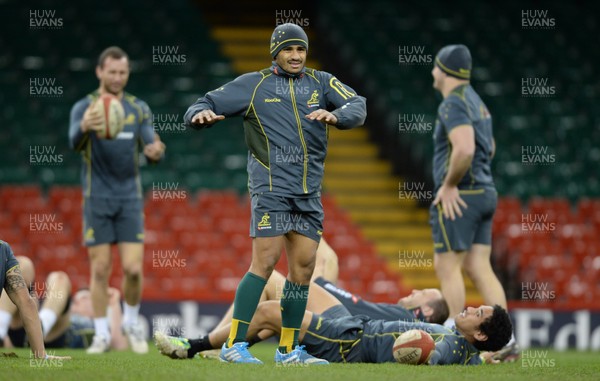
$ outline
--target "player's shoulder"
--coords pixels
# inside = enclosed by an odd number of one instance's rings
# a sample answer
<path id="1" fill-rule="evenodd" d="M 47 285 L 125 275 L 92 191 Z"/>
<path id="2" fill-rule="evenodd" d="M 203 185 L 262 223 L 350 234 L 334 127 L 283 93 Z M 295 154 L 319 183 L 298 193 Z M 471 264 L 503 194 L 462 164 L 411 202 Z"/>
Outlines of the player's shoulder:
<path id="1" fill-rule="evenodd" d="M 123 100 L 125 101 L 141 107 L 143 108 L 147 108 L 149 107 L 147 103 L 145 101 L 138 97 L 130 93 L 124 92 L 123 95 Z"/>
<path id="2" fill-rule="evenodd" d="M 325 71 L 317 70 L 313 68 L 306 67 L 305 70 L 305 74 L 309 77 L 314 79 L 318 82 L 324 84 L 328 84 L 330 80 L 331 82 L 335 77 L 334 75 L 330 73 Z"/>
<path id="3" fill-rule="evenodd" d="M 1 261 L 0 266 L 8 266 L 12 267 L 13 264 L 14 266 L 14 261 L 16 261 L 13 251 L 11 247 L 6 241 L 0 240 L 0 259 Z M 2 270 L 7 270 L 10 268 L 5 268 Z"/>
<path id="4" fill-rule="evenodd" d="M 465 87 L 461 87 L 453 90 L 440 104 L 438 108 L 438 112 L 445 115 L 454 111 L 465 110 L 468 106 L 469 102 L 467 98 L 466 89 Z"/>
<path id="5" fill-rule="evenodd" d="M 468 90 L 470 86 L 458 86 L 452 90 L 444 100 L 442 103 L 445 104 L 461 103 L 463 104 L 466 102 L 468 94 L 469 94 Z"/>
<path id="6" fill-rule="evenodd" d="M 223 85 L 208 92 L 211 93 L 217 93 L 226 89 L 230 85 L 243 88 L 248 90 L 252 90 L 253 88 L 267 77 L 269 76 L 268 69 L 264 69 L 258 71 L 250 72 L 240 75 Z"/>
<path id="7" fill-rule="evenodd" d="M 10 246 L 6 241 L 0 240 L 0 251 L 4 252 L 8 251 L 12 253 L 12 250 Z"/>
<path id="8" fill-rule="evenodd" d="M 78 100 L 73 106 L 73 109 L 80 108 L 87 108 L 89 105 L 91 103 L 100 96 L 98 90 L 94 90 Z"/>
<path id="9" fill-rule="evenodd" d="M 263 79 L 271 75 L 272 74 L 268 68 L 261 70 L 245 73 L 235 78 L 233 82 L 240 82 L 251 85 L 259 82 Z"/>

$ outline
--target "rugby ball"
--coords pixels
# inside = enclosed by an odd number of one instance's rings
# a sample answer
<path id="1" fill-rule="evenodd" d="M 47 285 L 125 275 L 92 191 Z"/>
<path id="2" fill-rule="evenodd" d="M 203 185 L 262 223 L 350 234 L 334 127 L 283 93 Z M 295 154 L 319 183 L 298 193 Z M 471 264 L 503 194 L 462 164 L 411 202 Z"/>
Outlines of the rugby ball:
<path id="1" fill-rule="evenodd" d="M 108 94 L 104 94 L 100 96 L 95 105 L 96 109 L 103 117 L 102 128 L 97 133 L 97 137 L 101 139 L 113 139 L 123 130 L 125 122 L 125 112 L 120 100 L 115 96 Z"/>
<path id="2" fill-rule="evenodd" d="M 435 343 L 432 337 L 426 332 L 422 330 L 414 329 L 403 333 L 395 340 L 393 348 L 393 355 L 397 362 L 403 364 L 411 364 L 415 365 L 427 363 L 435 348 Z"/>

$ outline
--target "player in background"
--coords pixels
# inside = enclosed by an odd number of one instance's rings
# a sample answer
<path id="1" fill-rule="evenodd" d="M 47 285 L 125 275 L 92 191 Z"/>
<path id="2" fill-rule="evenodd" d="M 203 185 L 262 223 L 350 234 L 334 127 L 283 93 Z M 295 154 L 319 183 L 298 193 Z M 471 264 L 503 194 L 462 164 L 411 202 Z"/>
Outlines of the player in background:
<path id="1" fill-rule="evenodd" d="M 56 360 L 71 359 L 67 356 L 56 356 L 48 355 L 45 350 L 43 333 L 42 332 L 42 325 L 39 318 L 37 307 L 34 301 L 31 297 L 26 283 L 22 275 L 19 264 L 12 251 L 8 243 L 0 240 L 0 286 L 5 290 L 8 297 L 17 308 L 31 348 L 33 353 L 33 357 L 37 359 L 47 359 Z M 6 319 L 6 315 L 0 318 L 1 319 Z"/>
<path id="2" fill-rule="evenodd" d="M 323 209 L 320 196 L 327 146 L 328 128 L 350 129 L 362 125 L 366 117 L 366 100 L 329 73 L 305 68 L 308 46 L 307 34 L 297 25 L 287 23 L 275 27 L 270 42 L 270 53 L 273 61 L 270 68 L 243 75 L 215 90 L 209 92 L 189 108 L 184 116 L 185 124 L 196 129 L 206 128 L 227 117 L 242 116 L 248 152 L 249 191 L 251 199 L 250 235 L 252 239 L 252 261 L 249 269 L 238 286 L 234 302 L 233 316 L 229 338 L 222 348 L 221 357 L 223 361 L 240 363 L 262 363 L 247 350 L 246 333 L 266 283 L 285 246 L 289 269 L 280 310 L 283 326 L 279 347 L 275 355 L 276 363 L 292 361 L 305 364 L 320 364 L 327 363 L 308 355 L 298 347 L 298 335 L 308 297 L 308 289 L 315 262 L 315 255 L 323 228 Z"/>
<path id="3" fill-rule="evenodd" d="M 491 241 L 492 221 L 497 202 L 497 194 L 491 172 L 491 162 L 495 152 L 491 115 L 486 106 L 470 84 L 472 61 L 468 48 L 463 45 L 449 45 L 442 48 L 437 55 L 432 73 L 433 87 L 441 93 L 444 99 L 438 108 L 434 137 L 433 173 L 435 188 L 435 198 L 429 211 L 435 250 L 434 266 L 450 311 L 450 316 L 454 316 L 464 309 L 465 301 L 465 290 L 462 269 L 467 273 L 488 306 L 497 304 L 506 310 L 507 304 L 505 292 L 491 266 Z M 450 318 L 446 325 L 451 326 L 455 323 Z"/>
<path id="4" fill-rule="evenodd" d="M 71 283 L 67 274 L 61 271 L 55 271 L 50 273 L 43 284 L 34 283 L 35 273 L 35 267 L 31 260 L 24 256 L 18 256 L 17 259 L 25 282 L 36 305 L 40 303 L 39 314 L 46 348 L 87 348 L 90 344 L 90 339 L 94 333 L 93 324 L 93 312 L 90 291 L 86 289 L 80 290 L 71 297 Z M 0 345 L 4 342 L 4 347 L 26 347 L 26 335 L 23 324 L 16 306 L 5 293 L 0 298 Z M 122 319 L 122 313 L 120 305 L 120 292 L 116 289 L 110 287 L 109 292 L 110 326 L 120 328 Z M 111 333 L 111 348 L 121 350 L 128 348 L 127 340 L 122 334 L 120 329 L 113 329 Z M 38 302 L 38 296 L 43 299 Z"/>
<path id="5" fill-rule="evenodd" d="M 127 54 L 119 47 L 109 47 L 100 54 L 95 73 L 99 81 L 99 88 L 76 103 L 71 110 L 69 137 L 70 147 L 82 154 L 82 170 L 81 175 L 84 200 L 83 211 L 83 240 L 88 249 L 91 266 L 91 276 L 90 289 L 93 301 L 95 334 L 92 345 L 88 348 L 87 353 L 96 354 L 109 351 L 111 337 L 107 315 L 108 289 L 112 266 L 111 244 L 118 245 L 124 276 L 122 288 L 124 299 L 123 307 L 124 315 L 122 328 L 128 337 L 132 350 L 137 353 L 146 353 L 148 349 L 145 335 L 138 323 L 138 318 L 143 285 L 143 254 L 144 250 L 143 209 L 143 200 L 139 169 L 139 150 L 149 162 L 158 162 L 162 157 L 166 148 L 153 129 L 150 109 L 144 101 L 123 91 L 129 78 L 129 60 Z M 125 127 L 114 140 L 99 139 L 94 132 L 101 128 L 102 117 L 93 106 L 101 94 L 111 94 L 120 99 L 125 111 Z"/>

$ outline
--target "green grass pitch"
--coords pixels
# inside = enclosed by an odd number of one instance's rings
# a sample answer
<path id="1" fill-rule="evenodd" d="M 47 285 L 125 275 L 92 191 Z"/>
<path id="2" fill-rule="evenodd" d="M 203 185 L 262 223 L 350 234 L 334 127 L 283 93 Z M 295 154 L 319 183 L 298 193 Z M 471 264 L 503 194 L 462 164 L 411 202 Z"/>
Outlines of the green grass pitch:
<path id="1" fill-rule="evenodd" d="M 73 357 L 71 361 L 40 363 L 30 362 L 28 349 L 0 349 L 0 353 L 15 352 L 19 358 L 0 357 L 0 380 L 70 380 L 77 381 L 100 380 L 140 380 L 144 381 L 163 380 L 171 381 L 190 380 L 218 380 L 261 381 L 271 380 L 290 381 L 342 380 L 347 381 L 411 380 L 459 381 L 472 380 L 484 381 L 501 380 L 519 381 L 552 380 L 600 380 L 600 354 L 596 352 L 558 352 L 540 349 L 531 350 L 533 354 L 527 362 L 522 359 L 512 364 L 477 366 L 414 366 L 395 364 L 335 364 L 319 367 L 283 368 L 274 366 L 273 357 L 276 346 L 270 343 L 263 343 L 255 346 L 250 351 L 266 363 L 263 365 L 244 365 L 224 364 L 214 360 L 199 359 L 189 360 L 173 360 L 160 355 L 152 344 L 148 355 L 138 355 L 131 352 L 113 352 L 98 356 L 89 356 L 82 350 L 59 350 L 49 352 L 58 355 L 69 355 Z"/>

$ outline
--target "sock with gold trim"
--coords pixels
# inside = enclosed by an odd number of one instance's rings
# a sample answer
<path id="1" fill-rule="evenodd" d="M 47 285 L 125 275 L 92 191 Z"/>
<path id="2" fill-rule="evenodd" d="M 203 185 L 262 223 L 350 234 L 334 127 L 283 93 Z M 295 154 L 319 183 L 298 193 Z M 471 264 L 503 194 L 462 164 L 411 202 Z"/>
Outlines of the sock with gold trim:
<path id="1" fill-rule="evenodd" d="M 309 286 L 293 283 L 286 279 L 280 304 L 282 312 L 282 328 L 279 346 L 280 353 L 290 353 L 298 344 L 298 338 L 307 303 Z"/>
<path id="2" fill-rule="evenodd" d="M 266 280 L 260 276 L 247 272 L 238 286 L 235 297 L 233 314 L 230 332 L 227 342 L 227 347 L 231 347 L 234 343 L 246 341 L 246 336 L 250 322 L 255 312 L 264 288 L 266 284 Z"/>

